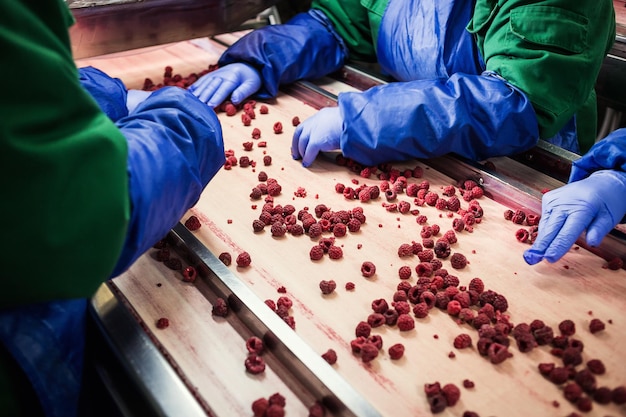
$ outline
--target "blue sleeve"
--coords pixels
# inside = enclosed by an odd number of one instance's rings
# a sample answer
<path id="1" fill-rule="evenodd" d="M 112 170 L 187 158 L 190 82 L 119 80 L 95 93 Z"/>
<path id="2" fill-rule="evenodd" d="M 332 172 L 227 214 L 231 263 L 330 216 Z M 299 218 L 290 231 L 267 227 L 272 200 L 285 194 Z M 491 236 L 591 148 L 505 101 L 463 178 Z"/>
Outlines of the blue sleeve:
<path id="1" fill-rule="evenodd" d="M 596 171 L 609 169 L 626 172 L 626 128 L 622 128 L 612 132 L 605 138 L 595 143 L 585 155 L 578 160 L 573 162 L 572 169 L 569 182 L 577 181 L 590 175 Z"/>
<path id="2" fill-rule="evenodd" d="M 281 84 L 286 84 L 301 79 L 312 79 L 319 78 L 340 69 L 347 58 L 348 51 L 341 37 L 337 34 L 328 18 L 318 9 L 297 15 L 285 24 L 264 27 L 250 32 L 228 48 L 218 61 L 219 66 L 237 62 L 247 63 L 259 71 L 263 84 L 257 95 L 262 98 L 275 97 Z"/>
<path id="3" fill-rule="evenodd" d="M 123 250 L 112 276 L 120 274 L 157 241 L 164 237 L 169 231 L 198 200 L 203 189 L 224 163 L 224 149 L 221 125 L 213 110 L 187 91 L 176 87 L 165 87 L 154 92 L 136 108 L 134 112 L 116 123 L 128 141 L 128 169 L 131 204 L 131 217 Z"/>
<path id="4" fill-rule="evenodd" d="M 127 90 L 125 86 L 121 80 L 117 78 L 112 78 L 100 70 L 90 66 L 78 69 L 80 82 L 83 88 L 87 90 L 96 101 L 103 112 L 114 122 L 127 115 L 128 111 L 126 106 Z"/>
<path id="5" fill-rule="evenodd" d="M 473 160 L 481 160 L 489 157 L 512 154 L 529 149 L 536 144 L 539 136 L 536 117 L 531 104 L 523 93 L 493 73 L 479 75 L 454 74 L 448 79 L 421 80 L 406 82 L 396 82 L 372 88 L 364 92 L 339 94 L 339 104 L 344 120 L 343 132 L 340 143 L 343 155 L 367 165 L 416 158 L 431 158 L 450 153 L 454 153 Z"/>

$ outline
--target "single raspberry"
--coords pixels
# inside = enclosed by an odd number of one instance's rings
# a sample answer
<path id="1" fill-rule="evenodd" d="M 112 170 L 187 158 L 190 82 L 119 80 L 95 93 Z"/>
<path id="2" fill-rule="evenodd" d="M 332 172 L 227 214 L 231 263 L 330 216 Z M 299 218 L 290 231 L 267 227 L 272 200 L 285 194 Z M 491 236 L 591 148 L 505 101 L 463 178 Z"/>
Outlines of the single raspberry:
<path id="1" fill-rule="evenodd" d="M 361 347 L 361 360 L 365 363 L 371 362 L 373 360 L 378 356 L 379 350 L 373 343 L 367 342 Z"/>
<path id="2" fill-rule="evenodd" d="M 264 349 L 264 345 L 262 340 L 258 337 L 254 336 L 250 336 L 246 341 L 246 349 L 247 349 L 249 353 L 254 353 L 258 355 L 262 353 Z"/>
<path id="3" fill-rule="evenodd" d="M 399 276 L 399 278 L 405 280 L 410 278 L 412 273 L 412 271 L 410 267 L 405 265 L 400 267 L 398 272 Z"/>
<path id="4" fill-rule="evenodd" d="M 457 403 L 460 398 L 461 393 L 459 388 L 455 384 L 450 383 L 443 386 L 442 389 L 443 396 L 445 397 L 447 405 L 451 407 Z"/>
<path id="5" fill-rule="evenodd" d="M 371 326 L 368 322 L 364 321 L 360 321 L 357 325 L 355 329 L 355 334 L 357 338 L 362 337 L 366 338 L 370 336 L 371 330 Z"/>
<path id="6" fill-rule="evenodd" d="M 604 322 L 599 319 L 595 318 L 590 321 L 589 326 L 589 331 L 593 334 L 594 334 L 601 331 L 605 329 L 605 325 Z"/>
<path id="7" fill-rule="evenodd" d="M 231 103 L 227 103 L 224 108 L 225 112 L 226 112 L 227 116 L 233 116 L 236 114 L 237 110 L 236 106 L 235 106 Z"/>
<path id="8" fill-rule="evenodd" d="M 221 317 L 225 317 L 228 315 L 228 311 L 229 311 L 228 305 L 224 299 L 220 297 L 218 297 L 215 302 L 215 303 L 212 307 L 212 315 L 218 316 Z"/>
<path id="9" fill-rule="evenodd" d="M 393 360 L 397 360 L 401 358 L 404 354 L 405 348 L 403 344 L 399 343 L 397 343 L 388 348 L 388 353 L 391 359 Z"/>
<path id="10" fill-rule="evenodd" d="M 264 105 L 261 105 L 259 110 L 260 114 L 268 114 L 269 112 L 269 110 L 267 106 L 263 104 Z"/>
<path id="11" fill-rule="evenodd" d="M 231 264 L 232 260 L 231 255 L 227 252 L 222 252 L 218 257 L 221 262 L 225 265 L 228 266 Z"/>
<path id="12" fill-rule="evenodd" d="M 414 329 L 415 325 L 415 322 L 413 318 L 408 314 L 399 314 L 398 318 L 396 323 L 400 331 L 408 331 Z"/>
<path id="13" fill-rule="evenodd" d="M 259 398 L 252 403 L 252 407 L 253 415 L 255 417 L 262 417 L 266 416 L 266 412 L 269 406 L 269 401 L 265 398 Z"/>
<path id="14" fill-rule="evenodd" d="M 281 134 L 283 130 L 283 127 L 281 122 L 276 122 L 273 126 L 274 133 L 277 134 Z"/>
<path id="15" fill-rule="evenodd" d="M 242 267 L 248 267 L 251 263 L 251 258 L 249 253 L 244 251 L 237 256 L 236 260 L 237 266 Z"/>
<path id="16" fill-rule="evenodd" d="M 323 294 L 330 294 L 335 291 L 336 287 L 336 282 L 333 280 L 321 280 L 319 284 L 320 289 Z"/>
<path id="17" fill-rule="evenodd" d="M 168 327 L 169 327 L 169 320 L 166 318 L 159 318 L 156 322 L 156 327 L 159 329 L 164 329 Z"/>
<path id="18" fill-rule="evenodd" d="M 337 246 L 333 245 L 329 248 L 328 252 L 330 259 L 339 259 L 343 257 L 343 251 L 340 246 Z"/>
<path id="19" fill-rule="evenodd" d="M 364 277 L 369 278 L 373 276 L 376 272 L 376 267 L 373 263 L 369 261 L 364 261 L 361 267 L 361 272 Z"/>
<path id="20" fill-rule="evenodd" d="M 300 120 L 298 116 L 294 116 L 292 119 L 292 124 L 294 127 L 299 125 L 300 124 Z"/>
<path id="21" fill-rule="evenodd" d="M 324 360 L 331 365 L 335 364 L 337 361 L 337 353 L 332 349 L 328 349 L 325 353 L 321 355 Z"/>
<path id="22" fill-rule="evenodd" d="M 450 258 L 451 266 L 455 269 L 464 269 L 467 264 L 468 263 L 466 258 L 463 254 L 459 253 L 453 253 Z"/>
<path id="23" fill-rule="evenodd" d="M 261 133 L 260 129 L 256 128 L 254 128 L 251 135 L 253 139 L 259 139 L 261 137 Z"/>
<path id="24" fill-rule="evenodd" d="M 454 347 L 458 349 L 462 349 L 467 348 L 472 346 L 472 341 L 470 335 L 465 333 L 464 333 L 457 335 L 454 340 Z"/>
<path id="25" fill-rule="evenodd" d="M 245 365 L 246 371 L 252 374 L 259 374 L 265 371 L 265 362 L 262 357 L 255 354 L 250 354 L 246 359 L 244 363 Z"/>
<path id="26" fill-rule="evenodd" d="M 192 215 L 185 221 L 185 225 L 188 230 L 193 231 L 198 230 L 201 226 L 201 224 L 198 218 L 194 215 Z"/>
<path id="27" fill-rule="evenodd" d="M 183 281 L 186 282 L 194 282 L 197 276 L 197 271 L 193 266 L 189 266 L 185 268 L 184 268 L 182 273 L 183 275 Z"/>

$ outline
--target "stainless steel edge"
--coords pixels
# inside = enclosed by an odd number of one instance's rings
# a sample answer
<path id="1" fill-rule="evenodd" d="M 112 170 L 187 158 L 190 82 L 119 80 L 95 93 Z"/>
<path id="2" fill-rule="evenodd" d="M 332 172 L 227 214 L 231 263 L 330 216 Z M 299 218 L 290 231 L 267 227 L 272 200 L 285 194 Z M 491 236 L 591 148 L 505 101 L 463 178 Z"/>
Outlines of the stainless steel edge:
<path id="1" fill-rule="evenodd" d="M 102 284 L 91 300 L 91 306 L 98 319 L 97 323 L 103 330 L 116 356 L 127 370 L 134 386 L 141 392 L 148 403 L 146 407 L 152 412 L 148 415 L 165 416 L 206 417 L 207 413 L 195 398 L 154 344 L 128 309 L 114 294 L 107 284 Z"/>
<path id="2" fill-rule="evenodd" d="M 169 237 L 173 244 L 190 264 L 199 266 L 201 279 L 196 279 L 196 284 L 207 297 L 220 297 L 228 301 L 229 306 L 242 327 L 237 329 L 244 338 L 254 334 L 263 339 L 269 353 L 264 355 L 270 367 L 305 401 L 310 402 L 314 400 L 320 401 L 333 415 L 344 416 L 377 417 L 382 415 L 348 383 L 316 352 L 297 335 L 292 329 L 237 277 L 212 253 L 183 225 L 179 223 L 170 233 Z"/>

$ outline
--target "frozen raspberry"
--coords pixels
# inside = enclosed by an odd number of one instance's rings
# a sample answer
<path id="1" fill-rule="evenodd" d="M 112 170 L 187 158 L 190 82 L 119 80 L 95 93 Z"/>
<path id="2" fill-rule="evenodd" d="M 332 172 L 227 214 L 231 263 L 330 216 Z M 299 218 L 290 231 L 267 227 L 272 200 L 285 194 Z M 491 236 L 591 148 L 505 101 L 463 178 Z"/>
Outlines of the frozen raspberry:
<path id="1" fill-rule="evenodd" d="M 371 327 L 369 323 L 365 321 L 360 321 L 357 325 L 355 329 L 355 334 L 357 338 L 361 336 L 366 338 L 370 336 L 371 331 Z"/>
<path id="2" fill-rule="evenodd" d="M 256 128 L 254 128 L 251 135 L 253 139 L 259 139 L 261 137 L 261 133 L 260 129 Z"/>
<path id="3" fill-rule="evenodd" d="M 365 261 L 364 263 L 363 261 L 361 268 L 361 272 L 364 277 L 369 278 L 373 276 L 376 272 L 376 267 L 373 263 L 369 261 Z"/>
<path id="4" fill-rule="evenodd" d="M 156 327 L 159 329 L 164 329 L 168 327 L 169 325 L 169 320 L 166 318 L 159 318 L 156 323 Z"/>
<path id="5" fill-rule="evenodd" d="M 231 255 L 227 252 L 222 252 L 218 257 L 221 262 L 225 265 L 228 266 L 231 264 L 232 260 Z"/>
<path id="6" fill-rule="evenodd" d="M 398 272 L 399 276 L 399 278 L 405 280 L 410 278 L 412 273 L 412 271 L 410 267 L 405 265 L 400 267 Z"/>
<path id="7" fill-rule="evenodd" d="M 198 230 L 201 226 L 201 224 L 198 218 L 194 215 L 192 215 L 185 221 L 185 225 L 188 230 L 193 231 Z"/>
<path id="8" fill-rule="evenodd" d="M 227 116 L 233 116 L 236 114 L 237 110 L 236 106 L 231 103 L 227 103 L 224 108 L 225 112 L 226 112 Z"/>
<path id="9" fill-rule="evenodd" d="M 182 273 L 183 275 L 183 281 L 186 282 L 194 282 L 197 276 L 197 271 L 193 266 L 189 266 L 185 268 L 184 268 Z"/>
<path id="10" fill-rule="evenodd" d="M 365 363 L 371 362 L 373 360 L 378 356 L 379 350 L 373 343 L 367 342 L 361 347 L 361 360 Z"/>
<path id="11" fill-rule="evenodd" d="M 325 353 L 321 355 L 324 360 L 331 365 L 335 364 L 337 361 L 337 356 L 336 352 L 332 349 L 328 349 Z"/>
<path id="12" fill-rule="evenodd" d="M 455 269 L 464 269 L 467 264 L 468 263 L 466 258 L 463 254 L 459 253 L 453 253 L 450 258 L 451 266 Z"/>
<path id="13" fill-rule="evenodd" d="M 274 133 L 277 134 L 281 134 L 283 130 L 283 127 L 281 122 L 276 122 L 273 126 Z"/>
<path id="14" fill-rule="evenodd" d="M 250 158 L 247 156 L 241 156 L 239 159 L 239 166 L 243 168 L 250 166 Z"/>
<path id="15" fill-rule="evenodd" d="M 228 305 L 224 299 L 220 297 L 218 297 L 215 302 L 215 303 L 212 307 L 212 315 L 213 315 L 221 317 L 226 317 L 228 314 L 229 308 L 228 310 Z"/>
<path id="16" fill-rule="evenodd" d="M 237 256 L 236 260 L 237 266 L 242 267 L 248 267 L 251 263 L 251 258 L 249 253 L 244 251 Z"/>
<path id="17" fill-rule="evenodd" d="M 269 110 L 267 106 L 263 104 L 264 105 L 261 105 L 259 110 L 260 114 L 268 114 L 269 112 Z"/>
<path id="18" fill-rule="evenodd" d="M 618 270 L 622 268 L 623 266 L 623 261 L 622 259 L 618 257 L 613 257 L 607 264 L 607 268 L 610 270 Z"/>
<path id="19" fill-rule="evenodd" d="M 336 282 L 333 280 L 321 280 L 319 284 L 320 289 L 323 294 L 330 294 L 335 291 L 336 287 Z"/>
<path id="20" fill-rule="evenodd" d="M 622 404 L 626 404 L 626 386 L 619 386 L 615 388 L 614 388 L 612 392 L 612 401 L 616 404 L 620 405 Z"/>
<path id="21" fill-rule="evenodd" d="M 405 348 L 403 344 L 399 343 L 392 345 L 388 350 L 389 355 L 392 360 L 397 360 L 401 358 L 404 354 Z"/>
<path id="22" fill-rule="evenodd" d="M 348 291 L 354 290 L 355 288 L 355 284 L 352 282 L 347 282 L 345 285 L 345 289 Z"/>
<path id="23" fill-rule="evenodd" d="M 590 321 L 589 326 L 589 331 L 593 334 L 594 334 L 601 331 L 605 329 L 605 324 L 599 319 L 595 318 Z"/>
<path id="24" fill-rule="evenodd" d="M 339 259 L 343 257 L 343 251 L 340 246 L 337 246 L 333 245 L 329 247 L 328 252 L 330 259 Z"/>
<path id="25" fill-rule="evenodd" d="M 442 393 L 446 400 L 447 406 L 453 407 L 457 403 L 460 398 L 461 393 L 459 388 L 455 385 L 451 383 L 442 386 Z"/>
<path id="26" fill-rule="evenodd" d="M 250 336 L 246 341 L 246 349 L 247 349 L 249 353 L 254 353 L 258 355 L 262 353 L 264 349 L 264 345 L 262 340 L 258 337 L 254 336 Z"/>
<path id="27" fill-rule="evenodd" d="M 265 371 L 265 362 L 262 357 L 255 354 L 250 354 L 246 359 L 244 363 L 245 365 L 246 371 L 252 374 L 259 374 Z"/>
<path id="28" fill-rule="evenodd" d="M 415 322 L 413 318 L 408 314 L 399 314 L 398 318 L 396 323 L 400 331 L 408 331 L 414 329 L 415 325 Z"/>
<path id="29" fill-rule="evenodd" d="M 467 348 L 472 346 L 472 341 L 470 335 L 465 333 L 464 333 L 457 335 L 454 340 L 454 347 L 458 349 L 462 349 Z"/>
<path id="30" fill-rule="evenodd" d="M 292 124 L 294 127 L 299 125 L 300 124 L 300 120 L 298 116 L 296 116 L 292 118 Z"/>
<path id="31" fill-rule="evenodd" d="M 266 412 L 269 406 L 269 401 L 265 398 L 259 398 L 252 403 L 252 409 L 254 417 L 262 417 L 266 416 Z"/>

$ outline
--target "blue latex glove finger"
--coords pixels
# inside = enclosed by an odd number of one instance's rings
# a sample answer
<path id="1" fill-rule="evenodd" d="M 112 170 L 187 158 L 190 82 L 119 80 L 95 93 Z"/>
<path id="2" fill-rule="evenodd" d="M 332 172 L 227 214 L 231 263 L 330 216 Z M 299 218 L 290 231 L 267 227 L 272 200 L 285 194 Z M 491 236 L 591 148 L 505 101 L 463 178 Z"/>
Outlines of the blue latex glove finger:
<path id="1" fill-rule="evenodd" d="M 291 152 L 294 159 L 302 159 L 302 163 L 304 167 L 310 166 L 321 151 L 332 151 L 340 148 L 340 140 L 343 129 L 343 121 L 340 109 L 335 107 L 321 109 L 318 113 L 302 122 L 296 129 L 292 142 Z"/>
<path id="2" fill-rule="evenodd" d="M 258 91 L 261 86 L 261 79 L 259 73 L 252 67 L 246 64 L 240 63 L 233 63 L 206 74 L 189 87 L 189 90 L 201 100 L 211 107 L 216 107 L 226 100 L 230 96 L 231 101 L 236 105 L 240 103 L 248 97 Z"/>
<path id="3" fill-rule="evenodd" d="M 576 241 L 583 231 L 587 230 L 586 241 L 591 246 L 598 246 L 601 241 L 623 217 L 626 212 L 626 201 L 623 197 L 626 192 L 626 173 L 612 170 L 603 170 L 594 173 L 585 179 L 571 183 L 545 194 L 542 203 L 542 217 L 539 224 L 539 233 L 532 247 L 524 253 L 524 258 L 528 264 L 535 264 L 544 259 L 550 262 L 555 262 L 563 256 Z"/>
<path id="4" fill-rule="evenodd" d="M 128 113 L 132 113 L 139 104 L 149 97 L 152 92 L 150 91 L 136 90 L 132 89 L 127 91 L 126 104 L 128 111 Z"/>

